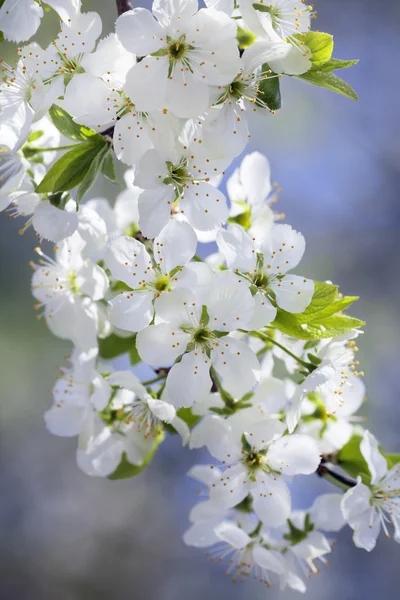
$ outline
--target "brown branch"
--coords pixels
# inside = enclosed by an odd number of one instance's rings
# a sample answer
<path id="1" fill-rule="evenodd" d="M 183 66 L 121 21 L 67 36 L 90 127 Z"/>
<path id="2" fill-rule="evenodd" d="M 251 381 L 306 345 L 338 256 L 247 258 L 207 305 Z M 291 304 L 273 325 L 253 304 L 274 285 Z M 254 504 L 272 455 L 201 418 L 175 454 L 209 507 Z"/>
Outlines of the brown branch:
<path id="1" fill-rule="evenodd" d="M 117 9 L 118 13 L 119 16 L 128 11 L 133 9 L 132 5 L 130 1 L 131 0 L 116 0 Z"/>

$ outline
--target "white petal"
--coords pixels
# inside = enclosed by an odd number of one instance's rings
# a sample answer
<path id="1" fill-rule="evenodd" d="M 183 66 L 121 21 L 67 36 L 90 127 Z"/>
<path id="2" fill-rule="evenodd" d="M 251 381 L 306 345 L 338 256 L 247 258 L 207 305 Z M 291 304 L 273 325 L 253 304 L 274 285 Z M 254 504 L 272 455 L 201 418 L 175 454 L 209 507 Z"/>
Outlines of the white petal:
<path id="1" fill-rule="evenodd" d="M 190 335 L 183 332 L 178 329 L 175 329 L 167 323 L 149 326 L 138 333 L 136 340 L 136 347 L 142 360 L 152 366 L 164 366 L 173 362 L 181 354 L 185 351 L 187 345 L 190 341 Z M 173 402 L 172 398 L 169 399 Z"/>
<path id="2" fill-rule="evenodd" d="M 310 70 L 312 66 L 311 59 L 310 61 L 311 53 L 307 47 L 304 48 L 304 53 L 297 47 L 291 46 L 288 53 L 281 58 L 267 60 L 269 67 L 276 73 L 285 73 L 289 75 L 300 75 Z"/>
<path id="3" fill-rule="evenodd" d="M 198 0 L 154 0 L 152 8 L 153 13 L 164 27 L 171 27 L 175 28 L 187 23 L 198 10 Z"/>
<path id="4" fill-rule="evenodd" d="M 223 255 L 226 261 L 228 268 L 237 268 L 242 271 L 247 272 L 253 271 L 256 266 L 257 258 L 253 242 L 249 236 L 241 226 L 233 225 L 226 230 L 222 229 L 218 232 L 216 240 L 220 251 Z"/>
<path id="5" fill-rule="evenodd" d="M 243 58 L 245 69 L 245 73 L 250 73 L 263 64 L 266 63 L 270 64 L 270 61 L 275 60 L 283 59 L 288 55 L 291 50 L 292 46 L 288 43 L 281 40 L 277 41 L 271 41 L 258 38 L 245 52 Z"/>
<path id="6" fill-rule="evenodd" d="M 386 474 L 388 469 L 387 466 L 387 460 L 380 452 L 378 443 L 376 439 L 369 431 L 365 431 L 360 446 L 360 450 L 368 465 L 369 470 L 371 474 L 371 483 L 374 484 L 378 483 Z"/>
<path id="7" fill-rule="evenodd" d="M 112 385 L 116 385 L 127 390 L 133 391 L 136 395 L 143 399 L 147 397 L 148 394 L 145 387 L 141 384 L 139 378 L 135 374 L 130 371 L 117 371 L 110 374 L 108 380 Z"/>
<path id="8" fill-rule="evenodd" d="M 224 541 L 231 546 L 236 549 L 240 549 L 245 547 L 252 541 L 250 537 L 241 529 L 232 523 L 226 521 L 222 523 L 215 528 L 215 532 L 220 540 Z"/>
<path id="9" fill-rule="evenodd" d="M 280 470 L 288 475 L 305 474 L 310 474 L 316 471 L 320 462 L 320 455 L 318 447 L 315 441 L 308 436 L 304 435 L 292 434 L 284 437 L 274 442 L 270 448 L 267 455 L 272 468 L 279 471 Z"/>
<path id="10" fill-rule="evenodd" d="M 290 493 L 285 483 L 281 477 L 265 476 L 265 484 L 256 488 L 253 492 L 253 504 L 254 510 L 259 519 L 267 526 L 278 527 L 284 524 L 290 515 L 291 509 L 291 500 Z"/>
<path id="11" fill-rule="evenodd" d="M 184 543 L 187 545 L 200 548 L 211 546 L 218 542 L 219 539 L 214 530 L 215 524 L 216 526 L 221 519 L 216 519 L 214 520 L 210 520 L 206 522 L 202 522 L 195 523 L 184 533 L 183 538 Z"/>
<path id="12" fill-rule="evenodd" d="M 209 372 L 211 364 L 207 356 L 198 351 L 194 351 L 183 355 L 182 360 L 178 363 L 174 365 L 168 375 L 167 382 L 167 391 L 171 403 L 178 407 L 186 406 L 190 406 L 209 392 L 212 386 L 212 381 Z"/>
<path id="13" fill-rule="evenodd" d="M 271 287 L 274 291 L 276 295 L 276 300 L 279 307 L 288 312 L 297 313 L 302 313 L 311 302 L 314 292 L 314 281 L 295 275 L 285 275 L 284 279 L 272 285 Z"/>
<path id="14" fill-rule="evenodd" d="M 5 39 L 14 42 L 26 41 L 34 35 L 39 27 L 41 19 L 43 16 L 43 8 L 33 0 L 5 0 L 0 10 L 0 30 L 3 31 Z"/>
<path id="15" fill-rule="evenodd" d="M 303 236 L 288 225 L 276 225 L 272 228 L 271 237 L 271 256 L 265 255 L 265 264 L 270 264 L 273 272 L 285 273 L 298 265 L 305 251 L 305 241 Z"/>
<path id="16" fill-rule="evenodd" d="M 117 295 L 109 302 L 110 308 L 109 318 L 111 323 L 115 326 L 126 331 L 137 332 L 142 330 L 152 321 L 154 313 L 153 302 L 153 292 L 144 291 L 142 292 L 122 292 Z"/>
<path id="17" fill-rule="evenodd" d="M 88 412 L 88 408 L 87 406 L 69 403 L 64 403 L 60 406 L 54 406 L 49 410 L 45 412 L 44 417 L 46 425 L 49 431 L 54 435 L 65 437 L 72 437 L 78 435 L 84 425 Z"/>
<path id="18" fill-rule="evenodd" d="M 153 146 L 149 133 L 149 128 L 147 119 L 140 114 L 129 112 L 116 122 L 114 132 L 114 147 L 117 158 L 126 164 L 133 165 Z"/>
<path id="19" fill-rule="evenodd" d="M 165 45 L 164 30 L 154 18 L 152 14 L 149 10 L 142 8 L 136 8 L 125 13 L 117 19 L 116 26 L 116 33 L 120 41 L 127 50 L 139 56 L 143 56 L 155 52 L 161 47 Z"/>
<path id="20" fill-rule="evenodd" d="M 57 243 L 63 239 L 72 235 L 78 226 L 78 216 L 74 213 L 59 209 L 53 206 L 47 201 L 40 202 L 35 210 L 32 222 L 33 225 L 38 234 L 43 238 Z"/>
<path id="21" fill-rule="evenodd" d="M 327 531 L 339 531 L 345 524 L 345 520 L 341 508 L 342 494 L 334 493 L 327 494 L 323 494 L 317 497 L 309 511 L 310 515 L 311 521 L 317 528 Z"/>
<path id="22" fill-rule="evenodd" d="M 144 245 L 138 241 L 130 237 L 124 236 L 120 236 L 111 241 L 107 247 L 104 259 L 107 267 L 109 268 L 114 279 L 122 281 L 132 288 L 141 288 L 147 280 L 152 279 L 153 273 L 152 265 L 150 257 Z"/>
<path id="23" fill-rule="evenodd" d="M 153 414 L 159 419 L 164 422 L 168 423 L 172 422 L 176 415 L 176 411 L 175 407 L 168 403 L 161 400 L 149 398 L 147 401 L 150 408 Z"/>
<path id="24" fill-rule="evenodd" d="M 249 492 L 246 468 L 241 464 L 237 464 L 223 473 L 219 481 L 212 485 L 210 489 L 210 499 L 218 505 L 227 508 L 234 507 L 247 497 Z"/>
<path id="25" fill-rule="evenodd" d="M 190 436 L 190 430 L 188 426 L 184 420 L 177 416 L 172 419 L 171 424 L 180 436 L 181 436 L 182 440 L 182 445 L 185 446 L 189 442 Z"/>
<path id="26" fill-rule="evenodd" d="M 192 326 L 198 323 L 201 311 L 201 305 L 196 300 L 196 298 L 190 290 L 179 287 L 169 292 L 165 293 L 155 300 L 156 322 L 163 321 L 173 324 L 177 327 L 184 325 Z"/>
<path id="27" fill-rule="evenodd" d="M 192 226 L 201 231 L 207 231 L 212 230 L 224 223 L 228 217 L 228 210 L 225 197 L 219 190 L 209 183 L 196 183 L 185 189 L 184 198 L 179 203 L 180 209 Z"/>
<path id="28" fill-rule="evenodd" d="M 109 284 L 108 278 L 104 270 L 99 266 L 89 261 L 85 261 L 77 275 L 77 285 L 81 293 L 86 295 L 96 301 L 103 299 L 108 288 Z"/>
<path id="29" fill-rule="evenodd" d="M 262 329 L 266 325 L 270 323 L 275 319 L 277 311 L 276 307 L 272 305 L 269 299 L 262 293 L 258 293 L 254 296 L 255 306 L 255 310 L 253 316 L 248 324 L 248 330 L 255 330 Z"/>
<path id="30" fill-rule="evenodd" d="M 188 471 L 187 475 L 203 483 L 207 486 L 209 486 L 213 483 L 217 482 L 221 476 L 221 471 L 217 468 L 211 465 L 195 465 Z"/>
<path id="31" fill-rule="evenodd" d="M 219 273 L 212 288 L 209 293 L 205 303 L 207 306 L 210 319 L 209 327 L 214 330 L 229 332 L 241 328 L 247 329 L 247 325 L 253 315 L 255 304 L 246 281 L 238 279 L 235 274 L 229 271 L 224 271 Z"/>
<path id="32" fill-rule="evenodd" d="M 277 419 L 271 418 L 267 418 L 251 425 L 244 434 L 249 444 L 259 450 L 265 449 L 271 442 L 276 440 L 282 436 L 285 430 L 285 425 Z"/>
<path id="33" fill-rule="evenodd" d="M 116 35 L 113 32 L 99 42 L 95 51 L 89 54 L 85 54 L 82 59 L 81 64 L 86 72 L 104 79 L 109 85 L 119 90 L 125 81 L 126 74 L 136 62 L 135 55 L 127 51 L 120 42 Z"/>
<path id="34" fill-rule="evenodd" d="M 217 415 L 208 415 L 203 419 L 193 429 L 191 433 L 190 448 L 199 448 L 206 446 L 211 455 L 222 462 L 224 461 L 230 463 L 241 458 L 241 448 L 240 438 L 235 439 L 230 426 L 227 420 Z"/>
<path id="35" fill-rule="evenodd" d="M 45 3 L 54 9 L 59 15 L 62 20 L 67 23 L 73 22 L 76 17 L 79 13 L 81 8 L 81 0 L 50 0 Z"/>
<path id="36" fill-rule="evenodd" d="M 170 215 L 172 203 L 173 190 L 170 190 L 167 186 L 163 186 L 156 189 L 151 189 L 143 191 L 140 195 L 138 200 L 139 220 L 140 229 L 144 236 L 151 239 L 157 236 L 168 222 Z"/>
<path id="37" fill-rule="evenodd" d="M 168 57 L 154 57 L 148 56 L 131 68 L 126 77 L 126 81 L 123 90 L 139 111 L 150 112 L 160 108 L 165 108 L 166 102 L 166 93 L 168 73 Z M 157 94 L 154 93 L 154 89 L 157 89 Z"/>
<path id="38" fill-rule="evenodd" d="M 277 552 L 268 550 L 259 545 L 255 545 L 253 549 L 253 556 L 257 564 L 263 569 L 270 571 L 279 575 L 283 575 L 285 571 L 285 565 L 283 557 Z"/>
<path id="39" fill-rule="evenodd" d="M 268 159 L 259 152 L 255 152 L 246 155 L 241 164 L 240 169 L 240 180 L 246 195 L 248 204 L 253 207 L 258 207 L 263 204 L 272 191 L 270 165 Z"/>
<path id="40" fill-rule="evenodd" d="M 166 85 L 166 104 L 168 109 L 176 116 L 180 118 L 191 118 L 203 114 L 209 106 L 210 102 L 210 94 L 209 87 L 206 82 L 198 81 L 190 72 L 180 68 L 179 63 L 174 69 Z"/>
<path id="41" fill-rule="evenodd" d="M 154 241 L 154 258 L 164 272 L 168 273 L 177 266 L 182 266 L 189 262 L 196 252 L 197 242 L 197 237 L 192 227 L 187 223 L 171 219 L 156 238 Z"/>
<path id="42" fill-rule="evenodd" d="M 218 373 L 223 379 L 223 387 L 230 393 L 239 398 L 254 387 L 258 380 L 259 376 L 259 363 L 257 357 L 253 352 L 245 343 L 230 337 L 226 337 L 219 340 L 219 346 L 212 351 L 213 364 Z"/>

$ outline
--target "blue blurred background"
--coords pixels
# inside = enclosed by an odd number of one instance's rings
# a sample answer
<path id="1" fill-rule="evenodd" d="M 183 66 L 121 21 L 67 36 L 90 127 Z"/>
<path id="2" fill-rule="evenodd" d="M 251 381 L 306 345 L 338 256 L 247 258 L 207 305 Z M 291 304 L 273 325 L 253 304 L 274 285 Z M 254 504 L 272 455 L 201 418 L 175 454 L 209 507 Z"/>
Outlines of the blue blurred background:
<path id="1" fill-rule="evenodd" d="M 27 262 L 33 258 L 34 236 L 29 231 L 22 237 L 18 236 L 19 222 L 9 221 L 4 213 L 0 215 L 0 295 L 1 409 L 0 597 L 5 600 L 128 600 L 196 600 L 281 598 L 290 600 L 297 594 L 267 590 L 258 582 L 232 585 L 224 576 L 222 567 L 209 564 L 201 551 L 185 547 L 180 537 L 187 526 L 187 513 L 197 499 L 198 485 L 184 476 L 191 464 L 207 457 L 180 448 L 179 439 L 169 438 L 148 470 L 136 479 L 120 482 L 92 479 L 82 474 L 75 465 L 75 441 L 50 436 L 45 430 L 42 415 L 51 402 L 50 392 L 60 365 L 71 347 L 50 335 L 43 322 L 36 321 L 29 289 L 30 270 Z M 368 323 L 360 343 L 359 359 L 365 374 L 369 402 L 363 412 L 387 451 L 400 451 L 399 379 L 398 375 L 400 323 L 398 317 L 399 300 L 400 155 L 398 57 L 400 5 L 397 1 L 339 0 L 317 2 L 318 19 L 314 28 L 335 34 L 336 58 L 362 60 L 357 67 L 341 73 L 360 95 L 359 104 L 298 81 L 282 81 L 284 108 L 274 116 L 253 117 L 251 148 L 265 153 L 271 161 L 273 177 L 283 189 L 278 208 L 287 214 L 287 221 L 305 234 L 308 245 L 301 273 L 316 279 L 332 279 L 345 294 L 362 296 L 352 311 Z M 329 566 L 309 582 L 309 600 L 339 597 L 343 600 L 363 600 L 398 597 L 400 546 L 382 537 L 372 555 L 353 547 L 349 530 L 341 533 Z M 104 33 L 111 31 L 117 14 L 112 0 L 83 0 L 84 10 L 97 10 L 103 18 Z M 325 482 L 307 479 L 307 486 L 297 485 L 293 502 L 299 507 L 307 507 L 317 491 L 330 489 Z M 37 39 L 43 43 L 55 36 L 56 19 L 50 17 L 45 31 L 42 26 Z M 12 56 L 13 45 L 0 45 L 1 58 Z"/>

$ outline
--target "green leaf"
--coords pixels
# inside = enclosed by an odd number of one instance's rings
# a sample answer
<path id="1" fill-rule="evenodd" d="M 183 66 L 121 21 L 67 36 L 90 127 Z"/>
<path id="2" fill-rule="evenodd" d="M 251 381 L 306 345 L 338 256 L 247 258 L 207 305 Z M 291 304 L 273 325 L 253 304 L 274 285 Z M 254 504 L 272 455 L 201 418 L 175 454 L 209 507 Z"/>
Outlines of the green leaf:
<path id="1" fill-rule="evenodd" d="M 180 408 L 177 412 L 177 416 L 181 418 L 188 426 L 191 429 L 198 423 L 201 417 L 197 415 L 194 415 L 191 408 L 187 408 Z"/>
<path id="2" fill-rule="evenodd" d="M 159 446 L 164 439 L 165 435 L 163 431 L 154 438 L 154 442 L 152 448 L 146 456 L 144 460 L 141 465 L 132 465 L 128 460 L 125 451 L 122 456 L 121 461 L 119 465 L 115 471 L 109 476 L 109 479 L 114 480 L 127 479 L 139 475 L 149 464 L 153 458 Z"/>
<path id="3" fill-rule="evenodd" d="M 135 335 L 123 338 L 116 335 L 116 334 L 112 334 L 106 338 L 98 340 L 99 348 L 99 354 L 101 358 L 108 359 L 112 359 L 121 355 L 132 351 L 132 348 L 135 348 L 136 334 Z"/>
<path id="4" fill-rule="evenodd" d="M 360 444 L 362 440 L 362 436 L 356 433 L 343 447 L 339 452 L 337 456 L 337 460 L 340 467 L 350 475 L 355 478 L 360 475 L 365 483 L 369 482 L 371 478 L 371 475 L 369 471 L 368 465 L 361 452 L 360 448 Z"/>
<path id="5" fill-rule="evenodd" d="M 79 205 L 81 201 L 84 196 L 90 189 L 93 185 L 98 175 L 102 169 L 102 165 L 109 150 L 107 143 L 98 148 L 95 158 L 92 161 L 78 189 L 76 196 L 77 205 Z"/>
<path id="6" fill-rule="evenodd" d="M 358 64 L 359 60 L 358 59 L 354 60 L 342 60 L 331 58 L 328 62 L 318 68 L 318 71 L 323 72 L 331 72 L 337 69 L 345 69 Z"/>
<path id="7" fill-rule="evenodd" d="M 341 79 L 332 73 L 327 73 L 320 70 L 316 71 L 311 70 L 297 77 L 302 80 L 314 85 L 328 89 L 348 98 L 354 100 L 358 100 L 358 96 L 351 86 Z"/>
<path id="8" fill-rule="evenodd" d="M 321 282 L 315 282 L 314 294 L 311 303 L 303 313 L 296 314 L 287 312 L 278 308 L 276 318 L 272 325 L 284 333 L 292 337 L 305 340 L 315 340 L 337 336 L 350 330 L 361 327 L 365 323 L 340 313 L 358 299 L 357 297 L 345 297 L 337 299 L 338 288 L 334 285 Z"/>
<path id="9" fill-rule="evenodd" d="M 243 29 L 242 27 L 238 26 L 237 31 L 237 35 L 238 45 L 240 49 L 245 49 L 252 45 L 256 39 L 256 37 L 251 31 Z"/>
<path id="10" fill-rule="evenodd" d="M 310 31 L 306 34 L 296 34 L 295 36 L 300 42 L 308 47 L 312 54 L 310 59 L 313 66 L 311 69 L 318 68 L 328 62 L 332 55 L 334 44 L 332 35 L 326 33 L 314 31 Z"/>
<path id="11" fill-rule="evenodd" d="M 40 183 L 36 191 L 39 193 L 55 193 L 61 191 L 67 191 L 72 189 L 81 183 L 85 177 L 92 163 L 101 149 L 101 145 L 84 142 L 83 143 L 66 153 L 58 160 L 52 166 Z"/>
<path id="12" fill-rule="evenodd" d="M 90 129 L 74 122 L 72 118 L 67 112 L 57 105 L 53 104 L 49 111 L 50 119 L 51 117 L 53 123 L 62 134 L 70 139 L 78 141 L 89 141 L 92 143 L 102 144 L 106 142 L 101 135 Z"/>
<path id="13" fill-rule="evenodd" d="M 392 453 L 386 453 L 382 452 L 386 459 L 388 464 L 388 469 L 390 469 L 394 466 L 400 462 L 400 454 Z"/>
<path id="14" fill-rule="evenodd" d="M 261 102 L 266 104 L 270 110 L 275 111 L 281 109 L 280 77 L 280 76 L 272 72 L 259 82 L 259 90 L 256 103 L 259 106 Z M 262 67 L 263 72 L 269 71 L 270 69 L 268 64 L 263 64 Z"/>
<path id="15" fill-rule="evenodd" d="M 112 149 L 110 148 L 104 158 L 102 165 L 102 172 L 105 177 L 111 182 L 115 183 L 116 179 L 116 174 L 114 160 L 114 154 Z"/>
<path id="16" fill-rule="evenodd" d="M 5 41 L 4 34 L 1 30 L 0 33 L 0 43 Z"/>

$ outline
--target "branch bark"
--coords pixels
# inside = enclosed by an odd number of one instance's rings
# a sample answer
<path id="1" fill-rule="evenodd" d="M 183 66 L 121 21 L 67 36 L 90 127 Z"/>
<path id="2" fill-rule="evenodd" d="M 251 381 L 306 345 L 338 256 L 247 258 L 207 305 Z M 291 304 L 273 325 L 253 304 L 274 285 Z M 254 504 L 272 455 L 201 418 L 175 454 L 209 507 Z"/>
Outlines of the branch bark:
<path id="1" fill-rule="evenodd" d="M 352 487 L 356 485 L 355 481 L 330 469 L 322 461 L 318 468 L 316 472 L 319 477 L 325 478 L 345 490 L 347 490 Z"/>
<path id="2" fill-rule="evenodd" d="M 116 0 L 117 9 L 118 13 L 119 16 L 133 8 L 131 3 L 130 0 Z"/>

